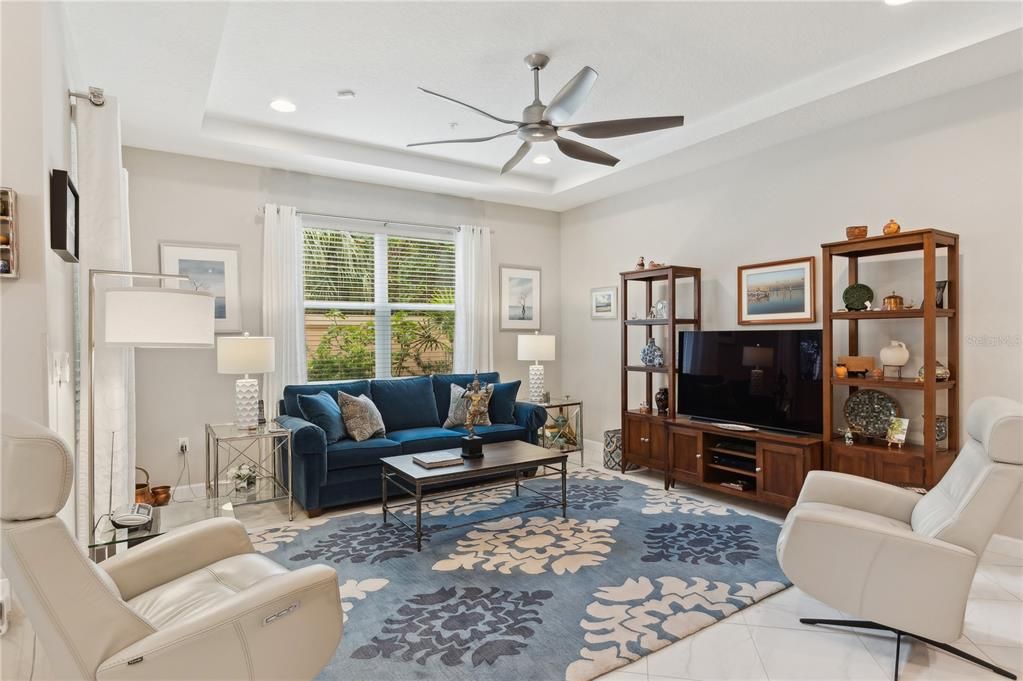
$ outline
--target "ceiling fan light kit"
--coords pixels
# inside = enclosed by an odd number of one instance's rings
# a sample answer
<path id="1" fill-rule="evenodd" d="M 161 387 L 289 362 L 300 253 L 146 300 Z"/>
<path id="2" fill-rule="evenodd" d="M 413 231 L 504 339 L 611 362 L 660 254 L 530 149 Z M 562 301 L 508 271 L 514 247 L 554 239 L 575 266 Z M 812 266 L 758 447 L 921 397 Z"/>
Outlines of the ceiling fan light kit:
<path id="1" fill-rule="evenodd" d="M 585 123 L 567 124 L 568 120 L 581 108 L 598 77 L 598 72 L 586 65 L 562 87 L 548 105 L 539 100 L 539 73 L 549 62 L 549 56 L 533 52 L 524 59 L 533 74 L 534 100 L 523 109 L 521 122 L 501 118 L 454 98 L 420 87 L 421 91 L 467 108 L 497 122 L 517 127 L 491 136 L 412 143 L 408 147 L 454 143 L 479 143 L 515 134 L 523 143 L 502 168 L 501 174 L 508 172 L 524 158 L 535 143 L 553 141 L 561 153 L 577 160 L 614 167 L 620 160 L 612 155 L 586 144 L 561 136 L 560 132 L 570 132 L 582 137 L 603 139 L 637 134 L 683 126 L 684 116 L 668 116 L 622 119 Z"/>

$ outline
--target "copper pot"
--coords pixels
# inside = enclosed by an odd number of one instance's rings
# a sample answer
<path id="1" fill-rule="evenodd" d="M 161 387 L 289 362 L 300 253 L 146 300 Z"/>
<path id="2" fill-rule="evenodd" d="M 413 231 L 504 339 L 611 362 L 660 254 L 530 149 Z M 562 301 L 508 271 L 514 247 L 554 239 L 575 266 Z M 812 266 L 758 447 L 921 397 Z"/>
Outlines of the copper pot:
<path id="1" fill-rule="evenodd" d="M 156 506 L 164 506 L 168 504 L 171 499 L 171 488 L 167 485 L 160 486 L 156 486 L 152 487 L 153 505 Z"/>
<path id="2" fill-rule="evenodd" d="M 149 484 L 149 480 L 150 476 L 147 470 L 141 467 L 136 466 L 136 471 L 141 471 L 145 476 L 145 481 L 142 483 L 135 482 L 135 503 L 154 504 L 154 499 L 153 494 Z"/>
<path id="3" fill-rule="evenodd" d="M 893 291 L 892 294 L 883 298 L 882 309 L 888 311 L 902 310 L 904 307 L 904 300 L 902 296 L 898 295 Z"/>

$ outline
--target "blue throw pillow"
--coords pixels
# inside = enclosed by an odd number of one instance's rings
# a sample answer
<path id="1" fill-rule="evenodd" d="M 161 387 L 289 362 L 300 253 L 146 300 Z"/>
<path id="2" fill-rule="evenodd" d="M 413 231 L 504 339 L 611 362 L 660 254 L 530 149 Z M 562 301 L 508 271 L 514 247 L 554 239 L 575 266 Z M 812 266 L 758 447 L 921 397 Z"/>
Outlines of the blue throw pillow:
<path id="1" fill-rule="evenodd" d="M 322 391 L 314 395 L 307 395 L 301 394 L 296 397 L 304 419 L 324 430 L 327 443 L 336 442 L 347 436 L 342 418 L 341 409 L 336 399 Z"/>
<path id="2" fill-rule="evenodd" d="M 440 421 L 432 387 L 432 382 L 429 376 L 393 379 L 378 379 L 373 381 L 370 397 L 382 416 L 387 432 L 420 427 L 440 427 Z"/>
<path id="3" fill-rule="evenodd" d="M 512 382 L 492 384 L 493 392 L 489 406 L 489 412 L 491 423 L 498 424 L 515 424 L 514 409 L 518 391 L 522 382 L 518 380 Z"/>

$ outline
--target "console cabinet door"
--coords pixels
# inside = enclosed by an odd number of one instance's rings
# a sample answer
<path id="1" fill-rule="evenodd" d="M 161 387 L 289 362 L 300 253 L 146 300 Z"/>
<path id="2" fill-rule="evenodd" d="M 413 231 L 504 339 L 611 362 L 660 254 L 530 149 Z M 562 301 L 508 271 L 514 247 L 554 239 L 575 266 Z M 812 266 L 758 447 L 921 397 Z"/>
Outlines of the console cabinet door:
<path id="1" fill-rule="evenodd" d="M 797 499 L 807 472 L 806 467 L 806 452 L 804 448 L 766 442 L 758 442 L 757 456 L 759 491 L 758 495 L 763 501 L 788 506 L 794 505 Z"/>
<path id="2" fill-rule="evenodd" d="M 623 416 L 623 440 L 624 452 L 623 461 L 662 471 L 667 469 L 668 450 L 667 429 L 663 423 L 648 418 L 627 415 Z"/>
<path id="3" fill-rule="evenodd" d="M 831 451 L 831 470 L 852 475 L 869 478 L 874 478 L 874 465 L 873 458 L 868 451 L 832 446 Z"/>
<path id="4" fill-rule="evenodd" d="M 900 454 L 897 450 L 893 450 L 891 454 L 884 453 L 877 456 L 875 460 L 875 479 L 889 484 L 898 485 L 924 486 L 924 463 L 921 457 Z"/>
<path id="5" fill-rule="evenodd" d="M 692 430 L 679 428 L 668 428 L 669 445 L 670 477 L 674 480 L 678 480 L 686 482 L 698 482 L 702 479 L 701 472 L 701 432 Z"/>

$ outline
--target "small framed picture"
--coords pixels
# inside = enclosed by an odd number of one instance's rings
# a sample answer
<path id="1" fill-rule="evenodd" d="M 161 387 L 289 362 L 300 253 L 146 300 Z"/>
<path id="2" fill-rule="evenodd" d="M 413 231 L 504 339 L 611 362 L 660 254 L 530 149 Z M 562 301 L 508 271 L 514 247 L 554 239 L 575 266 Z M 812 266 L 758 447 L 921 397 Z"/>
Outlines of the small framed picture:
<path id="1" fill-rule="evenodd" d="M 500 273 L 500 302 L 499 306 L 500 320 L 500 330 L 505 331 L 541 330 L 541 272 L 539 268 L 533 268 L 501 265 L 499 269 Z"/>
<path id="2" fill-rule="evenodd" d="M 889 423 L 886 438 L 889 445 L 895 444 L 900 447 L 905 443 L 908 431 L 909 419 L 900 417 L 892 417 Z"/>
<path id="3" fill-rule="evenodd" d="M 67 171 L 54 169 L 51 175 L 50 204 L 51 209 L 50 220 L 50 247 L 63 261 L 77 263 L 79 251 L 79 195 Z"/>
<path id="4" fill-rule="evenodd" d="M 160 273 L 165 274 L 179 274 L 188 276 L 192 283 L 180 281 L 165 281 L 164 286 L 175 287 L 193 286 L 200 290 L 214 294 L 215 333 L 239 333 L 242 327 L 238 261 L 239 246 L 224 245 L 164 242 L 159 244 L 160 254 Z"/>
<path id="5" fill-rule="evenodd" d="M 591 288 L 591 302 L 590 307 L 591 315 L 591 319 L 610 319 L 614 320 L 618 318 L 617 287 L 613 287 Z"/>
<path id="6" fill-rule="evenodd" d="M 737 280 L 738 324 L 743 325 L 796 323 L 811 323 L 815 321 L 815 257 L 810 257 L 741 266 L 737 269 Z"/>

